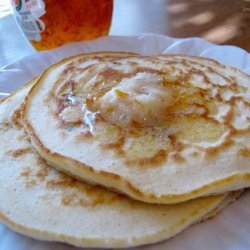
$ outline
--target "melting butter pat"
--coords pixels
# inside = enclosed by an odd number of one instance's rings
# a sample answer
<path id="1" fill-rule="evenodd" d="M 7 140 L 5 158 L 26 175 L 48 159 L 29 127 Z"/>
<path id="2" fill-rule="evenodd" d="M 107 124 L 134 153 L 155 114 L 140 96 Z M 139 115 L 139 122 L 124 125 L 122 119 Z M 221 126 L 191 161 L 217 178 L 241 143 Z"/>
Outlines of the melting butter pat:
<path id="1" fill-rule="evenodd" d="M 134 123 L 138 124 L 140 126 L 152 126 L 165 120 L 166 108 L 174 102 L 172 91 L 169 87 L 164 86 L 162 77 L 155 74 L 145 73 L 138 73 L 133 77 L 124 79 L 117 85 L 103 95 L 98 101 L 98 109 L 103 118 L 108 121 L 121 127 L 129 126 Z"/>
<path id="2" fill-rule="evenodd" d="M 79 106 L 69 106 L 62 110 L 62 113 L 61 111 L 60 115 L 62 118 L 64 122 L 74 123 L 81 122 L 81 114 L 82 112 Z"/>

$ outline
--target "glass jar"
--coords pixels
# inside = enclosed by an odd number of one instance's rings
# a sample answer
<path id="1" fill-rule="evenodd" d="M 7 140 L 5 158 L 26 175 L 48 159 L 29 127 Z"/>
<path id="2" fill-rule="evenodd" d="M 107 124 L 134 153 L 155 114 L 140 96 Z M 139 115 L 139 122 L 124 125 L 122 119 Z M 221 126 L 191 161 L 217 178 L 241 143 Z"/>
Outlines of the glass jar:
<path id="1" fill-rule="evenodd" d="M 108 34 L 111 24 L 113 5 L 113 0 L 11 0 L 11 2 L 13 13 L 18 24 L 24 34 L 34 47 L 38 50 L 45 50 L 54 48 L 69 42 L 87 40 L 93 39 Z"/>

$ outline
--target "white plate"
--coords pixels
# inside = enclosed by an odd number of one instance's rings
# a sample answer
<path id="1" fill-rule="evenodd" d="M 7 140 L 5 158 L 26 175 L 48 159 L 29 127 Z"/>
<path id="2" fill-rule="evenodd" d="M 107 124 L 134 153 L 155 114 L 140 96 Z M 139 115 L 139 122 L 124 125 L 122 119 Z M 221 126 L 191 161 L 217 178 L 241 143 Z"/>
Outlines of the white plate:
<path id="1" fill-rule="evenodd" d="M 189 55 L 202 56 L 214 59 L 224 64 L 230 65 L 239 68 L 250 75 L 250 54 L 239 48 L 232 46 L 221 46 L 215 45 L 198 38 L 176 39 L 165 36 L 150 34 L 145 34 L 140 36 L 128 37 L 105 37 L 89 42 L 83 42 L 66 45 L 51 51 L 37 53 L 23 58 L 7 66 L 0 71 L 0 92 L 9 93 L 15 90 L 29 80 L 38 75 L 46 68 L 54 62 L 71 55 L 95 51 L 125 51 L 141 53 L 146 55 L 164 53 L 180 53 Z M 217 216 L 213 219 L 208 221 L 191 227 L 172 239 L 158 244 L 133 249 L 157 250 L 166 249 L 177 250 L 181 249 L 218 250 L 224 249 L 231 250 L 235 250 L 250 249 L 250 191 L 246 191 L 236 202 L 229 206 Z M 65 244 L 42 242 L 23 236 L 12 231 L 0 224 L 0 250 L 25 250 L 29 249 L 36 250 L 45 250 L 60 249 L 65 250 L 76 249 Z"/>

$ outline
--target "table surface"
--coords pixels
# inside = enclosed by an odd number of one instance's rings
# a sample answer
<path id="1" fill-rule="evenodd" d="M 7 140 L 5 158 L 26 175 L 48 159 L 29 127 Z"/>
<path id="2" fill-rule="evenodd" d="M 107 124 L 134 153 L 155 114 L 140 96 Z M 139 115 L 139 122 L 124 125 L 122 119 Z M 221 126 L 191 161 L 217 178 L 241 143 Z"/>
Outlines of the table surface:
<path id="1" fill-rule="evenodd" d="M 146 32 L 151 32 L 176 37 L 190 37 L 197 36 L 218 44 L 228 44 L 238 46 L 250 52 L 250 0 L 156 0 L 114 0 L 114 7 L 113 18 L 110 35 L 135 35 Z M 8 0 L 1 0 L 0 9 L 0 68 L 24 56 L 35 52 L 21 33 L 17 27 L 12 15 L 8 12 L 8 7 L 4 6 Z"/>

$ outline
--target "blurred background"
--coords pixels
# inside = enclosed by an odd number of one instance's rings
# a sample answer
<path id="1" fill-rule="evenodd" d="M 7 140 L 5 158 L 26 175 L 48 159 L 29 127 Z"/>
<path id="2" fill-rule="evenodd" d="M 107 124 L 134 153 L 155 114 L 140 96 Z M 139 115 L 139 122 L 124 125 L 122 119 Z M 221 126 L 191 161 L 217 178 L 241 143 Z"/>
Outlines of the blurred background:
<path id="1" fill-rule="evenodd" d="M 112 23 L 110 31 L 110 35 L 136 35 L 147 32 L 167 35 L 173 37 L 192 37 L 197 36 L 218 44 L 226 44 L 238 46 L 250 52 L 250 0 L 114 0 L 114 6 Z M 34 50 L 27 41 L 19 30 L 15 22 L 10 10 L 9 0 L 0 0 L 0 68 L 14 60 L 34 52 Z"/>

